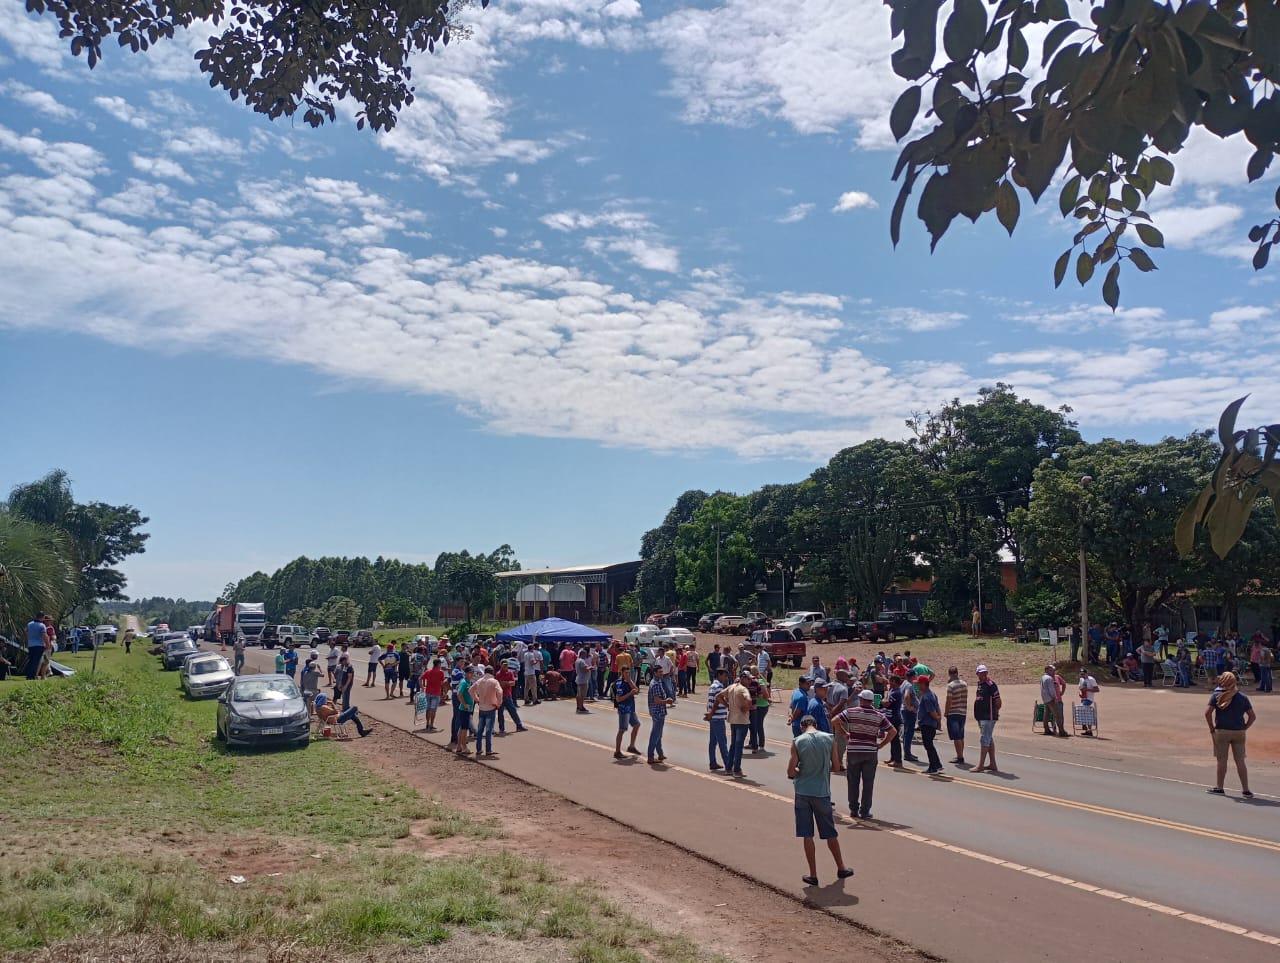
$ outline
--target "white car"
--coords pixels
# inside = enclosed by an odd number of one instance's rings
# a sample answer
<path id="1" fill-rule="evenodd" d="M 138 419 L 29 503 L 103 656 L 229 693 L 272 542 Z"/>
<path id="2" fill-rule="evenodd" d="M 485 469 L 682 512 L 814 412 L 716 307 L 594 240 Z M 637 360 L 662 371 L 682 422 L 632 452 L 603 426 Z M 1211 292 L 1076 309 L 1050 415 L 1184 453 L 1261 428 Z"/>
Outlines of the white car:
<path id="1" fill-rule="evenodd" d="M 647 644 L 659 633 L 659 628 L 653 624 L 639 623 L 631 626 L 624 634 L 624 641 L 628 644 Z"/>
<path id="2" fill-rule="evenodd" d="M 187 658 L 182 664 L 180 670 L 180 681 L 182 687 L 190 698 L 221 695 L 235 681 L 235 674 L 227 660 L 216 653 L 204 653 Z"/>
<path id="3" fill-rule="evenodd" d="M 665 628 L 652 635 L 646 640 L 646 644 L 659 645 L 665 648 L 670 648 L 678 644 L 685 645 L 696 644 L 696 637 L 692 631 L 685 628 L 677 627 L 673 628 Z"/>
<path id="4" fill-rule="evenodd" d="M 715 621 L 713 627 L 713 631 L 720 633 L 735 634 L 746 621 L 745 616 L 735 615 L 724 615 Z"/>
<path id="5" fill-rule="evenodd" d="M 433 648 L 440 642 L 436 636 L 428 634 L 418 634 L 413 639 L 411 645 L 415 647 L 422 642 Z"/>
<path id="6" fill-rule="evenodd" d="M 826 617 L 824 613 L 815 611 L 794 611 L 787 613 L 781 621 L 775 623 L 775 627 L 791 631 L 796 638 L 807 638 L 811 636 L 813 629 L 824 621 Z"/>

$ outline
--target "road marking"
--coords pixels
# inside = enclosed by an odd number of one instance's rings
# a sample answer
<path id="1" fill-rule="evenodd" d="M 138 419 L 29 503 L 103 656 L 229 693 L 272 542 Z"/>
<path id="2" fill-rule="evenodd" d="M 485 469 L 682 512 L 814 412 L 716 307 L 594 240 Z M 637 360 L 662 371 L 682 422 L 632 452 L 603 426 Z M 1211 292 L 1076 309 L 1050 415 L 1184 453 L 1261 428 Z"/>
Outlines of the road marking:
<path id="1" fill-rule="evenodd" d="M 1189 786 L 1204 787 L 1206 783 L 1171 778 L 1151 774 L 1135 772 L 1079 763 L 1066 760 L 1015 752 L 1001 749 L 1001 756 L 1010 756 L 1029 759 L 1097 771 L 1155 780 Z M 1255 791 L 1256 797 L 1280 800 L 1280 796 Z"/>
<path id="2" fill-rule="evenodd" d="M 955 854 L 1110 899 L 1243 937 L 1269 945 L 1280 947 L 1279 937 L 1110 890 L 937 840 L 903 829 L 884 829 L 891 834 Z M 743 791 L 786 804 L 793 804 L 793 799 L 760 787 L 726 780 L 724 776 L 713 775 L 670 763 L 664 763 L 665 768 L 736 790 Z M 611 746 L 550 728 L 525 723 L 530 729 L 549 734 L 593 748 L 609 751 Z M 952 780 L 958 782 L 1046 801 L 1058 802 L 1049 797 L 987 785 L 968 780 Z M 1135 819 L 1146 819 L 1081 804 L 1072 805 Z M 838 821 L 848 825 L 859 825 L 854 820 L 839 813 L 834 813 Z M 1254 843 L 1244 837 L 1236 837 L 1241 841 Z M 1198 831 L 1198 827 L 1185 828 Z"/>

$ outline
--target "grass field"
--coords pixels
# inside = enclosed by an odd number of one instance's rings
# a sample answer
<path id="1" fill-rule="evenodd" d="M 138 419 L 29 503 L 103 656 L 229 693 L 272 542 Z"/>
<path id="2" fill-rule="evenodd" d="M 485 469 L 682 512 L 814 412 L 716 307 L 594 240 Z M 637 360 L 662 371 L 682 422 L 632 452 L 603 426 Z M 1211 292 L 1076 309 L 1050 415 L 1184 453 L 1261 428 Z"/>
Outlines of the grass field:
<path id="1" fill-rule="evenodd" d="M 199 947 L 283 948 L 274 959 L 313 957 L 317 948 L 363 953 L 362 959 L 392 959 L 412 945 L 447 944 L 453 933 L 521 944 L 511 958 L 583 961 L 696 960 L 708 958 L 690 943 L 638 923 L 585 887 L 560 880 L 549 866 L 502 852 L 498 823 L 470 818 L 376 775 L 336 744 L 318 742 L 301 751 L 231 753 L 212 739 L 215 703 L 185 700 L 173 672 L 162 672 L 155 657 L 110 647 L 100 652 L 98 674 L 88 675 L 91 652 L 65 658 L 80 671 L 74 679 L 0 684 L 0 806 L 6 815 L 5 873 L 0 880 L 0 952 L 56 946 L 67 940 L 161 937 L 192 948 L 187 959 L 205 958 Z M 401 843 L 411 831 L 461 838 L 464 855 L 428 859 Z M 458 960 L 472 956 L 460 938 Z M 243 872 L 243 884 L 227 880 Z"/>

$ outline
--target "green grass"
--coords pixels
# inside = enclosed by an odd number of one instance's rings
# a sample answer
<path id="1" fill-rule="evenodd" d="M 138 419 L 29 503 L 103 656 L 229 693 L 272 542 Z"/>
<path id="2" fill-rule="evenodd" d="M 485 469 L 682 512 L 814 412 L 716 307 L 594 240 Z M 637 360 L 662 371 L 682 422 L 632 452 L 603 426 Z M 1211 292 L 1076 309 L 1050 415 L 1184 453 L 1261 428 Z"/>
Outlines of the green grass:
<path id="1" fill-rule="evenodd" d="M 589 888 L 561 880 L 550 866 L 503 852 L 496 822 L 471 818 L 372 772 L 334 743 L 318 743 L 298 751 L 229 753 L 212 739 L 216 703 L 187 701 L 179 691 L 176 672 L 162 672 L 155 657 L 111 648 L 100 651 L 97 675 L 0 686 L 0 806 L 6 815 L 6 872 L 0 880 L 0 950 L 32 949 L 75 938 L 135 934 L 254 947 L 268 941 L 399 954 L 394 948 L 441 943 L 458 927 L 515 940 L 554 939 L 557 957 L 614 963 L 653 958 L 691 963 L 708 958 L 692 944 L 631 920 Z M 427 859 L 395 843 L 422 821 L 431 835 L 468 839 L 468 855 Z M 241 885 L 227 881 L 246 854 L 268 858 L 277 876 L 260 871 Z M 92 653 L 67 658 L 78 670 L 87 670 Z"/>

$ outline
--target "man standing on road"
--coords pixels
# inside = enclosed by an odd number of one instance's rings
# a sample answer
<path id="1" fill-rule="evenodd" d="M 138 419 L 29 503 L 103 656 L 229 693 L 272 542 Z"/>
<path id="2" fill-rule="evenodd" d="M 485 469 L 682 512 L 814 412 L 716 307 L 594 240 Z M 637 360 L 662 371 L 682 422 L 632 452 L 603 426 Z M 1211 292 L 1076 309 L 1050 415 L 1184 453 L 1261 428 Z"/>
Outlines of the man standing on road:
<path id="1" fill-rule="evenodd" d="M 368 668 L 365 682 L 362 687 L 372 687 L 376 686 L 377 676 L 377 672 L 380 662 L 382 651 L 379 644 L 376 641 L 371 647 L 368 656 Z"/>
<path id="2" fill-rule="evenodd" d="M 1054 707 L 1054 702 L 1058 699 L 1055 678 L 1056 673 L 1054 665 L 1047 665 L 1040 681 L 1039 695 L 1043 708 L 1042 726 L 1044 735 L 1053 735 L 1057 717 Z"/>
<path id="3" fill-rule="evenodd" d="M 407 642 L 401 642 L 398 654 L 397 676 L 398 684 L 398 696 L 404 698 L 405 685 L 410 676 L 412 668 L 412 657 Z"/>
<path id="4" fill-rule="evenodd" d="M 240 675 L 244 667 L 246 643 L 242 636 L 238 636 L 233 643 L 233 670 L 235 675 Z M 331 671 L 330 676 L 330 681 L 333 682 Z"/>
<path id="5" fill-rule="evenodd" d="M 897 734 L 887 717 L 874 708 L 874 691 L 865 688 L 858 694 L 857 701 L 834 718 L 834 731 L 845 738 L 847 744 L 846 765 L 850 813 L 853 818 L 871 819 L 874 782 L 878 765 L 878 750 L 893 740 Z"/>
<path id="6" fill-rule="evenodd" d="M 344 711 L 350 708 L 351 691 L 354 684 L 355 670 L 350 664 L 348 655 L 344 654 L 339 657 L 338 667 L 335 671 L 334 694 L 334 702 L 340 701 Z"/>
<path id="7" fill-rule="evenodd" d="M 1079 691 L 1082 707 L 1095 707 L 1097 697 L 1100 687 L 1095 677 L 1082 665 L 1080 672 Z M 1094 734 L 1091 726 L 1083 725 L 1083 735 L 1090 736 Z"/>
<path id="8" fill-rule="evenodd" d="M 915 763 L 921 762 L 913 753 L 913 737 L 917 726 L 919 703 L 919 694 L 913 682 L 907 678 L 902 678 L 900 689 L 902 700 L 901 710 L 902 720 L 902 736 L 904 760 Z"/>
<path id="9" fill-rule="evenodd" d="M 476 751 L 478 756 L 482 755 L 487 758 L 495 756 L 492 747 L 493 735 L 497 712 L 503 701 L 502 687 L 496 678 L 492 667 L 487 665 L 472 686 L 472 693 L 478 709 L 478 727 L 476 737 Z"/>
<path id="10" fill-rule="evenodd" d="M 949 680 L 946 687 L 945 715 L 948 738 L 952 740 L 957 755 L 951 762 L 957 765 L 965 765 L 964 752 L 964 732 L 968 709 L 967 683 L 960 679 L 958 667 L 953 666 L 948 669 Z"/>
<path id="11" fill-rule="evenodd" d="M 743 753 L 750 726 L 750 713 L 754 702 L 746 685 L 748 673 L 742 669 L 736 682 L 729 686 L 720 694 L 719 698 L 727 708 L 730 731 L 729 758 L 726 767 L 726 774 L 740 778 L 744 776 L 741 766 Z"/>
<path id="12" fill-rule="evenodd" d="M 503 689 L 503 702 L 498 712 L 497 721 L 499 733 L 506 734 L 506 716 L 509 715 L 514 723 L 516 732 L 523 732 L 528 730 L 522 724 L 515 701 L 514 693 L 517 676 L 516 671 L 519 666 L 519 662 L 514 657 L 503 664 L 496 676 Z"/>
<path id="13" fill-rule="evenodd" d="M 573 664 L 573 668 L 576 691 L 576 712 L 580 714 L 588 714 L 590 710 L 586 709 L 585 702 L 589 692 L 592 672 L 589 650 L 584 646 L 577 654 Z"/>
<path id="14" fill-rule="evenodd" d="M 826 842 L 837 867 L 837 878 L 844 879 L 853 876 L 855 871 L 845 867 L 838 839 L 830 795 L 830 778 L 833 765 L 838 766 L 833 737 L 828 733 L 819 731 L 815 718 L 805 716 L 800 719 L 801 733 L 792 744 L 787 774 L 794 782 L 794 804 L 796 836 L 802 840 L 808 871 L 801 881 L 810 886 L 818 886 L 814 837 L 816 827 L 818 836 Z"/>
<path id="15" fill-rule="evenodd" d="M 902 744 L 900 735 L 902 727 L 903 679 L 897 676 L 889 676 L 888 681 L 889 690 L 883 701 L 886 717 L 894 728 L 894 734 L 890 742 L 891 757 L 887 764 L 896 768 L 902 768 L 903 764 Z"/>
<path id="16" fill-rule="evenodd" d="M 687 648 L 688 673 L 687 684 L 689 694 L 696 694 L 697 676 L 699 665 L 699 658 L 696 645 L 690 644 Z"/>
<path id="17" fill-rule="evenodd" d="M 383 669 L 385 696 L 388 700 L 395 697 L 399 673 L 399 656 L 393 644 L 389 644 L 381 659 Z"/>
<path id="18" fill-rule="evenodd" d="M 1001 706 L 1001 698 L 998 687 L 990 677 L 988 667 L 980 664 L 976 669 L 978 680 L 974 703 L 974 716 L 979 725 L 980 735 L 980 757 L 975 772 L 997 772 L 995 746 L 993 734 Z"/>
<path id="19" fill-rule="evenodd" d="M 660 661 L 653 664 L 647 697 L 648 709 L 651 720 L 651 730 L 648 743 L 647 760 L 650 766 L 665 761 L 665 755 L 662 744 L 662 739 L 668 707 L 674 704 L 676 698 L 670 694 L 665 684 L 665 668 Z"/>
<path id="20" fill-rule="evenodd" d="M 820 730 L 824 732 L 831 732 L 830 718 L 827 713 L 827 698 L 829 687 L 826 681 L 815 679 L 809 701 L 806 707 L 805 715 L 813 716 Z"/>
<path id="21" fill-rule="evenodd" d="M 456 725 L 456 753 L 460 756 L 467 756 L 471 754 L 467 747 L 467 739 L 472 730 L 472 715 L 476 705 L 475 698 L 472 692 L 472 682 L 466 672 L 459 667 L 460 680 L 454 693 L 454 717 Z M 458 656 L 459 664 L 462 656 Z"/>
<path id="22" fill-rule="evenodd" d="M 539 702 L 537 681 L 537 666 L 540 659 L 536 645 L 529 645 L 521 656 L 524 673 L 524 705 L 528 707 Z"/>
<path id="23" fill-rule="evenodd" d="M 801 732 L 801 720 L 806 713 L 810 697 L 811 678 L 806 675 L 799 678 L 797 682 L 797 687 L 792 693 L 789 706 L 789 715 L 788 722 L 792 729 L 793 737 L 799 736 Z"/>
<path id="24" fill-rule="evenodd" d="M 825 701 L 828 715 L 828 719 L 832 721 L 832 732 L 836 742 L 837 758 L 843 758 L 846 750 L 845 735 L 841 729 L 834 725 L 834 719 L 851 704 L 850 691 L 850 673 L 848 669 L 836 669 L 836 681 L 831 683 L 828 687 Z"/>
<path id="25" fill-rule="evenodd" d="M 923 674 L 916 677 L 916 682 L 921 688 L 917 721 L 928 760 L 927 774 L 936 774 L 944 771 L 934 743 L 937 733 L 942 721 L 941 709 L 936 694 L 931 691 L 932 676 Z"/>
<path id="26" fill-rule="evenodd" d="M 729 762 L 729 752 L 726 733 L 726 728 L 728 713 L 727 707 L 719 697 L 726 687 L 729 676 L 727 669 L 721 668 L 716 671 L 707 693 L 707 709 L 704 719 L 709 723 L 709 769 L 715 771 L 727 767 Z M 724 765 L 718 764 L 716 760 L 717 748 Z"/>
<path id="27" fill-rule="evenodd" d="M 821 665 L 820 656 L 815 654 L 812 658 L 808 673 L 815 683 L 819 682 L 828 683 L 830 679 L 828 671 L 825 667 Z"/>
<path id="28" fill-rule="evenodd" d="M 299 654 L 290 642 L 286 647 L 284 653 L 284 670 L 290 679 L 295 679 L 298 666 Z"/>
<path id="29" fill-rule="evenodd" d="M 435 724 L 437 713 L 443 697 L 443 693 L 446 677 L 442 667 L 442 659 L 436 658 L 431 660 L 431 666 L 423 673 L 421 681 L 423 694 L 426 700 L 425 717 L 425 731 L 430 732 L 437 731 Z"/>
<path id="30" fill-rule="evenodd" d="M 1153 688 L 1154 671 L 1156 660 L 1156 648 L 1151 638 L 1145 638 L 1138 650 L 1141 667 L 1143 686 L 1147 688 Z M 1144 632 L 1151 632 L 1148 624 L 1144 628 Z"/>
<path id="31" fill-rule="evenodd" d="M 627 752 L 638 755 L 641 753 L 636 744 L 640 728 L 640 724 L 635 704 L 635 697 L 638 690 L 629 671 L 620 671 L 618 677 L 612 685 L 612 697 L 618 716 L 618 728 L 616 737 L 614 759 L 623 759 L 622 742 L 625 733 L 630 727 L 630 743 Z"/>

